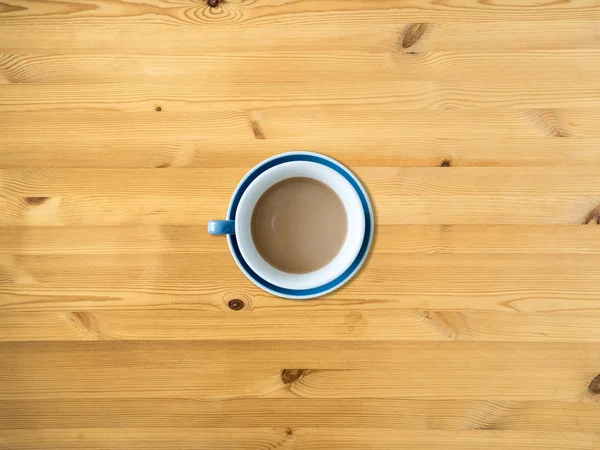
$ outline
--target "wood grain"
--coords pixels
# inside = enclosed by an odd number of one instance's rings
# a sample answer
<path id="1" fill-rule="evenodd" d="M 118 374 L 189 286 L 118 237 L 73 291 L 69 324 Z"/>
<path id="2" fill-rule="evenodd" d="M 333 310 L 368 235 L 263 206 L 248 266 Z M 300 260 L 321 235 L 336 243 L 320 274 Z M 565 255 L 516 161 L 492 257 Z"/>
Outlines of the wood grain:
<path id="1" fill-rule="evenodd" d="M 535 97 L 548 90 L 554 90 L 552 104 L 556 106 L 558 97 L 564 94 L 571 94 L 565 101 L 565 106 L 581 107 L 598 105 L 596 76 L 600 67 L 600 50 L 576 51 L 545 51 L 510 53 L 472 53 L 432 52 L 404 57 L 388 53 L 345 52 L 341 54 L 288 52 L 253 52 L 251 59 L 257 68 L 244 78 L 241 88 L 268 96 L 269 88 L 263 81 L 284 65 L 290 72 L 284 83 L 301 83 L 305 87 L 317 80 L 333 93 L 348 86 L 359 92 L 358 85 L 370 91 L 372 80 L 376 77 L 378 85 L 393 88 L 429 86 L 410 82 L 430 82 L 431 91 L 424 92 L 430 97 L 454 96 L 459 91 L 472 102 L 476 96 L 486 95 L 477 88 L 483 84 L 489 91 L 493 88 L 495 100 L 516 92 L 521 95 L 512 104 L 519 106 L 528 101 L 530 107 L 536 106 Z M 72 88 L 72 95 L 85 98 L 103 92 L 109 93 L 115 88 L 107 85 L 116 83 L 133 84 L 142 76 L 150 83 L 189 85 L 189 73 L 198 72 L 195 82 L 202 87 L 210 82 L 210 93 L 215 94 L 229 90 L 249 62 L 248 53 L 231 53 L 200 56 L 101 55 L 90 57 L 79 55 L 33 56 L 18 54 L 0 54 L 0 71 L 5 84 L 2 88 L 8 104 L 12 95 L 20 99 L 28 110 L 34 101 L 30 98 L 37 93 L 50 98 L 49 88 L 41 89 L 32 85 L 83 84 L 82 88 Z M 541 70 L 546 76 L 537 82 L 530 101 L 524 97 L 531 88 L 531 79 L 536 77 Z M 496 80 L 489 80 L 489 72 L 502 71 L 503 76 Z M 578 73 L 577 85 L 569 86 L 573 71 Z M 546 105 L 548 100 L 539 99 L 538 107 Z M 411 107 L 409 102 L 399 102 L 400 106 Z M 218 81 L 213 78 L 213 73 L 219 73 Z M 58 98 L 52 104 L 61 104 Z M 171 95 L 173 91 L 162 88 Z M 229 95 L 237 98 L 235 91 Z M 400 46 L 412 45 L 411 41 Z M 15 109 L 22 105 L 15 102 Z M 196 87 L 185 87 L 191 91 Z"/>
<path id="2" fill-rule="evenodd" d="M 107 0 L 96 0 L 92 6 L 80 0 L 70 0 L 59 2 L 40 3 L 27 0 L 11 0 L 3 5 L 2 12 L 13 19 L 38 23 L 53 22 L 61 20 L 87 22 L 93 19 L 102 19 L 106 22 L 129 20 L 147 20 L 147 16 L 155 16 L 154 21 L 176 25 L 188 25 L 210 23 L 217 26 L 223 23 L 266 22 L 294 20 L 299 16 L 308 16 L 308 21 L 320 20 L 322 16 L 336 17 L 354 21 L 362 15 L 369 21 L 397 19 L 415 21 L 466 22 L 512 20 L 542 20 L 546 19 L 565 20 L 597 20 L 600 16 L 600 6 L 596 0 L 570 1 L 566 2 L 554 0 L 541 4 L 534 0 L 520 1 L 518 9 L 509 3 L 505 5 L 488 2 L 474 4 L 466 0 L 458 0 L 453 2 L 433 3 L 423 0 L 413 0 L 406 2 L 399 0 L 386 0 L 374 3 L 367 0 L 352 0 L 342 3 L 326 4 L 312 0 L 265 0 L 259 4 L 242 1 L 218 4 L 215 9 L 202 2 L 177 2 L 166 0 L 154 0 L 143 3 L 128 1 L 120 2 L 120 9 L 114 7 L 113 3 Z"/>
<path id="3" fill-rule="evenodd" d="M 452 167 L 592 167 L 600 164 L 600 154 L 596 151 L 600 143 L 600 138 L 550 139 L 545 135 L 520 137 L 500 136 L 491 141 L 484 136 L 467 138 L 443 138 L 416 136 L 409 141 L 402 140 L 400 144 L 392 137 L 379 134 L 375 140 L 368 135 L 355 136 L 350 140 L 323 136 L 315 137 L 310 134 L 285 138 L 256 139 L 254 135 L 224 140 L 216 138 L 199 137 L 190 140 L 165 138 L 156 135 L 123 137 L 100 133 L 95 135 L 69 136 L 65 134 L 40 140 L 33 133 L 4 143 L 3 150 L 0 154 L 0 166 L 7 168 L 172 168 L 180 167 L 211 168 L 251 167 L 272 155 L 295 149 L 311 149 L 330 155 L 352 167 L 439 167 L 446 162 Z"/>
<path id="4" fill-rule="evenodd" d="M 302 14 L 284 21 L 277 17 L 272 20 L 255 21 L 236 24 L 206 22 L 199 26 L 174 26 L 154 21 L 150 24 L 132 17 L 125 21 L 97 18 L 86 24 L 85 39 L 81 38 L 81 19 L 72 22 L 62 20 L 59 27 L 51 22 L 22 20 L 16 17 L 0 23 L 4 39 L 0 44 L 3 53 L 12 52 L 27 55 L 56 55 L 59 48 L 61 55 L 148 55 L 193 56 L 233 52 L 304 52 L 313 48 L 328 52 L 355 51 L 364 54 L 397 52 L 407 29 L 421 20 L 404 16 L 402 20 L 387 14 L 380 14 L 377 19 L 368 21 L 359 15 L 338 14 Z M 543 14 L 544 20 L 524 19 L 475 22 L 427 22 L 427 29 L 410 49 L 421 52 L 447 52 L 460 51 L 493 53 L 500 52 L 550 50 L 579 50 L 600 49 L 597 20 L 574 20 L 566 16 L 553 21 Z M 265 33 L 283 37 L 278 39 L 264 39 Z M 234 38 L 243 29 L 244 39 Z M 38 39 L 38 33 L 44 36 L 43 40 Z"/>
<path id="5" fill-rule="evenodd" d="M 0 0 L 0 449 L 389 449 L 600 449 L 600 176 L 600 2 L 596 0 L 440 0 L 257 0 Z M 350 167 L 367 187 L 376 211 L 376 236 L 368 263 L 352 282 L 325 298 L 299 302 L 282 300 L 262 291 L 244 277 L 229 254 L 225 240 L 206 234 L 206 221 L 224 217 L 231 194 L 248 169 L 271 156 L 294 149 L 325 153 Z"/>
<path id="6" fill-rule="evenodd" d="M 504 449 L 507 441 L 516 449 L 547 448 L 551 446 L 567 450 L 592 450 L 598 447 L 598 435 L 591 433 L 532 432 L 507 432 L 499 433 L 494 431 L 466 432 L 440 431 L 425 433 L 413 431 L 382 429 L 377 428 L 346 430 L 323 428 L 293 429 L 289 427 L 281 428 L 249 428 L 239 427 L 231 430 L 208 428 L 169 428 L 155 429 L 146 428 L 86 428 L 31 430 L 8 430 L 0 436 L 0 443 L 12 449 L 53 449 L 57 445 L 66 449 L 102 450 L 108 447 L 116 449 L 170 449 L 175 441 L 181 450 L 243 448 L 253 450 L 283 446 L 313 450 L 338 446 L 353 450 L 360 450 L 366 447 L 376 450 L 392 448 L 398 441 L 417 449 L 427 449 L 442 442 L 442 449 L 478 449 L 482 445 L 492 450 Z"/>
<path id="7" fill-rule="evenodd" d="M 581 433 L 596 433 L 600 412 L 594 402 L 482 400 L 466 399 L 382 399 L 246 398 L 221 400 L 202 400 L 190 398 L 156 398 L 146 399 L 104 398 L 84 399 L 37 399 L 33 409 L 28 400 L 4 400 L 4 414 L 0 415 L 0 424 L 5 428 L 23 430 L 24 435 L 40 428 L 48 429 L 145 427 L 204 428 L 238 428 L 241 422 L 248 427 L 329 427 L 343 429 L 381 428 L 383 433 L 388 433 L 390 429 L 417 430 L 426 435 L 432 430 L 525 432 L 540 431 L 554 432 L 564 430 Z"/>
<path id="8" fill-rule="evenodd" d="M 157 112 L 156 107 L 166 107 L 165 111 L 180 111 L 186 113 L 226 112 L 245 110 L 256 111 L 270 118 L 272 110 L 277 108 L 306 107 L 295 111 L 304 112 L 310 117 L 294 116 L 288 118 L 298 122 L 300 128 L 317 126 L 310 121 L 328 114 L 328 108 L 335 110 L 343 106 L 373 109 L 373 116 L 381 108 L 386 115 L 393 113 L 412 117 L 406 121 L 419 120 L 421 116 L 412 110 L 442 110 L 498 108 L 508 107 L 515 118 L 533 116 L 534 120 L 540 114 L 529 110 L 575 109 L 564 114 L 572 118 L 570 124 L 579 125 L 579 120 L 597 120 L 597 109 L 600 104 L 600 90 L 593 79 L 582 77 L 581 84 L 567 84 L 559 75 L 557 81 L 532 85 L 531 80 L 519 73 L 520 82 L 508 81 L 495 86 L 481 81 L 465 84 L 461 81 L 440 82 L 423 79 L 397 81 L 398 75 L 393 74 L 379 81 L 354 79 L 346 82 L 342 79 L 337 83 L 321 81 L 326 74 L 311 75 L 311 81 L 297 80 L 293 76 L 277 84 L 263 81 L 230 84 L 199 78 L 198 84 L 165 85 L 153 83 L 152 79 L 142 86 L 133 83 L 111 84 L 50 85 L 28 84 L 0 84 L 0 92 L 5 99 L 0 117 L 4 118 L 7 112 L 33 113 L 66 109 L 74 110 L 111 111 L 138 113 Z M 561 137 L 585 136 L 568 127 Z M 264 136 L 280 137 L 289 135 L 276 132 Z M 464 118 L 477 124 L 483 117 Z M 56 119 L 73 121 L 76 125 L 77 120 L 67 116 Z M 212 66 L 208 64 L 198 68 L 201 72 Z M 278 116 L 285 115 L 286 111 L 273 111 Z M 576 108 L 587 108 L 593 110 L 580 112 Z M 456 131 L 468 131 L 464 125 Z M 598 137 L 597 131 L 588 136 Z M 310 107 L 323 109 L 316 111 Z M 406 114 L 399 111 L 412 111 Z M 554 99 L 548 102 L 548 96 Z"/>
<path id="9" fill-rule="evenodd" d="M 6 212 L 0 219 L 0 226 L 103 225 L 107 226 L 143 224 L 164 225 L 204 224 L 209 220 L 223 216 L 230 196 L 246 170 L 242 167 L 233 169 L 109 170 L 4 170 L 0 171 L 0 203 Z M 589 215 L 600 203 L 596 173 L 575 168 L 510 168 L 385 168 L 356 168 L 357 174 L 368 187 L 373 198 L 378 223 L 386 225 L 405 224 L 580 224 L 586 222 Z M 119 215 L 109 214 L 116 206 L 123 212 Z M 205 184 L 198 184 L 198 179 L 203 179 Z M 481 209 L 482 203 L 489 207 Z"/>
<path id="10" fill-rule="evenodd" d="M 488 255 L 519 254 L 559 254 L 574 255 L 581 254 L 600 255 L 600 227 L 577 227 L 577 233 L 573 233 L 575 227 L 567 225 L 389 225 L 377 227 L 377 236 L 373 244 L 378 253 L 403 254 L 478 254 Z M 190 253 L 221 253 L 225 250 L 221 240 L 207 237 L 204 227 L 192 225 L 170 226 L 92 227 L 3 227 L 0 236 L 0 254 L 25 255 L 85 255 L 104 254 L 108 255 L 131 254 Z"/>
<path id="11" fill-rule="evenodd" d="M 596 310 L 600 309 L 598 255 L 504 255 L 491 258 L 486 255 L 394 255 L 373 253 L 363 274 L 346 287 L 324 299 L 287 305 L 263 292 L 246 279 L 239 277 L 239 271 L 227 251 L 215 254 L 93 255 L 4 255 L 1 259 L 0 310 L 59 310 L 72 309 L 74 304 L 79 310 L 147 308 L 210 310 L 226 308 L 229 300 L 236 298 L 248 299 L 255 307 L 278 308 L 323 308 L 359 305 L 366 308 L 423 309 L 456 310 L 467 309 L 490 311 L 545 311 Z"/>
<path id="12" fill-rule="evenodd" d="M 0 341 L 6 341 L 137 340 L 246 340 L 250 338 L 259 341 L 276 339 L 283 341 L 313 340 L 418 341 L 585 342 L 597 342 L 600 338 L 600 331 L 597 326 L 600 315 L 597 311 L 580 312 L 521 313 L 478 311 L 407 311 L 385 307 L 353 305 L 349 312 L 341 306 L 333 308 L 300 308 L 289 311 L 285 308 L 269 308 L 249 304 L 242 296 L 243 308 L 240 312 L 227 311 L 225 301 L 222 311 L 197 311 L 186 308 L 170 309 L 149 306 L 146 310 L 41 311 L 29 310 L 0 312 Z"/>
<path id="13" fill-rule="evenodd" d="M 537 399 L 541 400 L 582 401 L 588 397 L 588 386 L 597 373 L 600 351 L 594 343 L 521 343 L 437 342 L 433 343 L 381 342 L 332 342 L 318 341 L 302 342 L 244 341 L 233 342 L 221 341 L 119 341 L 23 343 L 0 343 L 1 378 L 5 380 L 10 373 L 18 373 L 19 377 L 0 389 L 4 399 L 27 399 L 102 398 L 106 397 L 141 398 L 167 397 L 208 399 L 268 397 L 277 398 L 427 398 Z M 301 368 L 300 376 L 286 382 L 281 371 Z M 441 368 L 445 370 L 443 383 L 437 382 Z"/>

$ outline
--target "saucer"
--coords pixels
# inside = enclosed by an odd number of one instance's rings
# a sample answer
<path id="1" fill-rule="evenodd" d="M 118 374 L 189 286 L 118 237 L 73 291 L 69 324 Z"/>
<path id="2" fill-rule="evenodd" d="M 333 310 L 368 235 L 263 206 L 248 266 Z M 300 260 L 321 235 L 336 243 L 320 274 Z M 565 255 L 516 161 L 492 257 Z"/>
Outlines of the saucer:
<path id="1" fill-rule="evenodd" d="M 297 161 L 305 161 L 324 165 L 340 174 L 353 187 L 361 202 L 365 223 L 365 228 L 361 246 L 357 256 L 339 276 L 333 280 L 319 286 L 307 289 L 290 289 L 268 282 L 252 270 L 242 255 L 234 233 L 227 236 L 230 249 L 236 262 L 244 274 L 255 284 L 264 290 L 278 296 L 293 299 L 307 299 L 322 296 L 337 289 L 350 280 L 358 271 L 366 259 L 372 242 L 374 229 L 374 216 L 367 192 L 357 178 L 344 166 L 338 162 L 326 156 L 309 152 L 290 152 L 277 155 L 264 161 L 255 167 L 241 180 L 234 193 L 230 203 L 227 215 L 227 220 L 235 220 L 238 206 L 241 198 L 248 187 L 256 178 L 264 172 L 280 164 Z"/>

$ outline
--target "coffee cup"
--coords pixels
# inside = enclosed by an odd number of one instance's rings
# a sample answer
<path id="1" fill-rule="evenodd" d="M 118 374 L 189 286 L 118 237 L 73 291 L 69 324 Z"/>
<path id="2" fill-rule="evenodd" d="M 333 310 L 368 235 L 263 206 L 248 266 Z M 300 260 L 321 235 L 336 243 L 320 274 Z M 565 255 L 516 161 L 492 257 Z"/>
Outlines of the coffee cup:
<path id="1" fill-rule="evenodd" d="M 239 183 L 230 202 L 226 220 L 216 220 L 208 222 L 208 233 L 215 235 L 227 235 L 230 250 L 241 271 L 255 284 L 266 291 L 283 298 L 306 299 L 324 295 L 338 288 L 350 280 L 365 262 L 373 238 L 374 220 L 371 204 L 366 191 L 357 178 L 342 164 L 324 155 L 308 152 L 290 152 L 273 156 L 252 168 Z M 297 259 L 305 265 L 293 264 Z"/>

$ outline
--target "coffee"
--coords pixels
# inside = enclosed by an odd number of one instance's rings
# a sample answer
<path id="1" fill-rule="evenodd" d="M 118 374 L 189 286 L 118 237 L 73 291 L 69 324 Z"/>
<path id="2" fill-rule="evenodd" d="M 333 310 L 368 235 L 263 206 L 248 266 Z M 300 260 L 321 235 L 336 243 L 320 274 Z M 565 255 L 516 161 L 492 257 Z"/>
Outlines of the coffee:
<path id="1" fill-rule="evenodd" d="M 345 208 L 341 200 L 329 186 L 312 178 L 302 177 L 294 177 L 278 182 L 263 193 L 255 206 L 251 220 L 251 232 L 254 245 L 264 260 L 274 267 L 285 272 L 298 274 L 311 272 L 319 269 L 331 262 L 340 251 L 347 234 L 347 217 Z"/>

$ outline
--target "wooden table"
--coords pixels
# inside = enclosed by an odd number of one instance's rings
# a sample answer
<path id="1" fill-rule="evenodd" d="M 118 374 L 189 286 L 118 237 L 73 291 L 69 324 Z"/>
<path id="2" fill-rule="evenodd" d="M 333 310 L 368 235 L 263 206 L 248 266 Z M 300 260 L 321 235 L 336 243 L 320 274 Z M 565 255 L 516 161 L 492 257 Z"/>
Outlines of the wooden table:
<path id="1" fill-rule="evenodd" d="M 428 1 L 424 0 L 209 0 L 140 0 L 0 0 L 0 449 L 178 449 L 535 449 L 588 450 L 600 448 L 600 4 L 597 0 Z M 231 193 L 248 169 L 270 155 L 297 149 L 322 152 L 351 167 L 368 188 L 376 211 L 377 232 L 370 260 L 354 281 L 332 295 L 312 301 L 289 301 L 270 296 L 250 283 L 237 268 L 223 239 L 206 234 L 207 220 L 224 218 Z"/>

